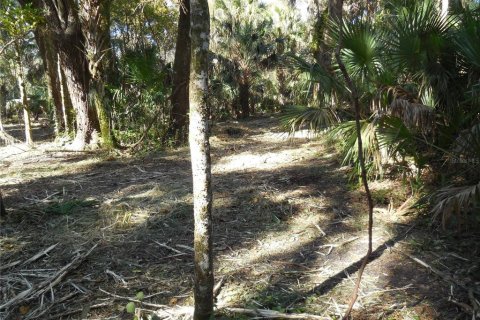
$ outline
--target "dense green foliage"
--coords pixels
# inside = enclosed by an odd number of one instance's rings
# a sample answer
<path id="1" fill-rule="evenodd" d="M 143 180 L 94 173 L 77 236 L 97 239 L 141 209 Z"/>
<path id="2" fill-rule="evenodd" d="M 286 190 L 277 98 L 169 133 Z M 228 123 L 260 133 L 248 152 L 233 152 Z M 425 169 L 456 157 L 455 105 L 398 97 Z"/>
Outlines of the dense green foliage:
<path id="1" fill-rule="evenodd" d="M 339 45 L 340 33 L 342 37 L 341 57 L 361 96 L 363 153 L 371 177 L 382 177 L 386 168 L 389 173 L 402 172 L 417 181 L 426 174 L 442 175 L 447 184 L 429 198 L 435 206 L 435 217 L 442 215 L 444 223 L 453 213 L 478 212 L 479 182 L 478 124 L 480 120 L 480 106 L 478 98 L 478 54 L 480 15 L 478 4 L 463 8 L 458 6 L 445 17 L 441 16 L 436 3 L 429 1 L 411 3 L 407 6 L 393 6 L 389 4 L 365 17 L 356 17 L 346 21 L 340 26 L 334 23 L 329 26 L 325 43 L 332 51 Z M 307 121 L 314 130 L 332 127 L 330 134 L 339 140 L 345 157 L 344 163 L 354 163 L 354 173 L 358 174 L 355 126 L 351 116 L 343 107 L 349 103 L 349 93 L 342 88 L 346 87 L 335 64 L 330 68 L 314 61 L 297 57 L 293 69 L 308 73 L 310 80 L 318 85 L 318 93 L 312 92 L 310 100 L 315 101 L 315 95 L 331 97 L 335 91 L 335 103 L 328 106 L 317 104 L 312 108 L 302 110 L 297 108 L 284 119 L 294 131 Z M 339 117 L 326 117 L 326 110 Z"/>

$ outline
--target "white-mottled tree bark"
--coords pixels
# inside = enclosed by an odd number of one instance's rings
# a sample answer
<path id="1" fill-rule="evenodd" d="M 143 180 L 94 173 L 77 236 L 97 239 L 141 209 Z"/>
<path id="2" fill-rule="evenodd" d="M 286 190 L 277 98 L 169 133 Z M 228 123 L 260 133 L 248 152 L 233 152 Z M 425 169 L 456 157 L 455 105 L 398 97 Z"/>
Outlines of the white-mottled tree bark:
<path id="1" fill-rule="evenodd" d="M 24 124 L 25 138 L 25 142 L 29 145 L 33 145 L 32 131 L 31 126 L 30 111 L 26 88 L 25 85 L 23 68 L 22 67 L 22 62 L 20 56 L 20 49 L 17 48 L 17 64 L 18 62 L 17 78 L 20 94 L 20 99 L 22 104 Z"/>
<path id="2" fill-rule="evenodd" d="M 189 139 L 192 167 L 194 214 L 195 283 L 194 294 L 195 301 L 194 320 L 201 320 L 210 319 L 213 315 L 213 291 L 214 279 L 213 275 L 212 212 L 211 167 L 208 120 L 209 116 L 209 109 L 207 103 L 208 81 L 208 57 L 210 30 L 208 0 L 191 0 L 191 64 L 189 89 L 190 103 L 190 110 Z"/>

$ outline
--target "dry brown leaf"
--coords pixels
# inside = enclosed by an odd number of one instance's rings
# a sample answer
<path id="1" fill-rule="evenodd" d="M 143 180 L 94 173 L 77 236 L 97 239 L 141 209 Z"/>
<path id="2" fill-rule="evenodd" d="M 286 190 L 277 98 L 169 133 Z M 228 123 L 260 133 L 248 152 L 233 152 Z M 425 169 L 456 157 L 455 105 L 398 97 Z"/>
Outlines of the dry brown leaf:
<path id="1" fill-rule="evenodd" d="M 19 307 L 19 312 L 21 315 L 25 315 L 26 314 L 30 311 L 30 307 L 27 305 L 23 305 Z"/>

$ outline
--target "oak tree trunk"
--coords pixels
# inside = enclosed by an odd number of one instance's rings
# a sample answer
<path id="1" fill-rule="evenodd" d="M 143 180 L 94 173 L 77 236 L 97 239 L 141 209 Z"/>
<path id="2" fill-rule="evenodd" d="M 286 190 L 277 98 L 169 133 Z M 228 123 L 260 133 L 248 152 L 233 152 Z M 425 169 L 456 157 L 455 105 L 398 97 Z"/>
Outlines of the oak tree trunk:
<path id="1" fill-rule="evenodd" d="M 64 48 L 60 54 L 60 63 L 61 67 L 64 72 L 66 82 L 71 102 L 75 111 L 76 127 L 76 136 L 72 148 L 81 150 L 85 148 L 87 144 L 94 144 L 98 142 L 99 126 L 96 110 L 89 107 L 88 95 L 89 87 L 89 75 L 86 66 L 87 63 L 85 58 L 77 48 L 71 46 L 71 49 Z M 81 64 L 75 63 L 73 61 L 81 61 Z"/>
<path id="2" fill-rule="evenodd" d="M 55 133 L 57 137 L 64 131 L 66 127 L 64 119 L 63 110 L 64 110 L 62 100 L 60 79 L 58 65 L 57 55 L 52 42 L 52 35 L 47 30 L 41 29 L 36 30 L 35 35 L 36 42 L 37 42 L 45 70 L 46 70 L 48 95 L 53 105 L 53 109 L 55 125 Z"/>
<path id="3" fill-rule="evenodd" d="M 189 79 L 190 73 L 191 51 L 190 26 L 190 0 L 181 0 L 180 6 L 174 63 L 173 68 L 173 83 L 171 101 L 172 106 L 170 114 L 170 126 L 167 133 L 168 137 L 174 139 L 175 144 L 180 144 L 184 142 L 188 132 L 187 131 L 188 118 L 187 113 L 189 109 Z"/>
<path id="4" fill-rule="evenodd" d="M 108 81 L 108 75 L 113 72 L 109 69 L 113 66 L 112 62 L 113 58 L 110 39 L 110 14 L 111 0 L 82 0 L 80 3 L 80 17 L 83 34 L 85 38 L 85 48 L 88 65 L 88 69 L 91 77 L 89 87 L 89 101 L 97 112 L 102 141 L 102 145 L 106 147 L 113 147 L 113 134 L 110 125 L 110 118 L 108 110 L 109 100 L 105 89 L 105 85 Z"/>
<path id="5" fill-rule="evenodd" d="M 65 76 L 64 80 L 67 85 L 71 103 L 75 111 L 76 125 L 76 137 L 71 147 L 75 149 L 83 149 L 89 144 L 96 145 L 99 131 L 99 124 L 97 114 L 94 108 L 89 107 L 88 95 L 91 77 L 85 49 L 85 39 L 81 29 L 78 2 L 74 0 L 18 0 L 23 5 L 30 4 L 35 8 L 42 10 L 45 14 L 45 26 L 49 32 L 53 34 L 53 44 L 58 54 L 60 67 Z"/>
<path id="6" fill-rule="evenodd" d="M 191 66 L 189 90 L 190 100 L 190 114 L 189 139 L 192 167 L 194 214 L 194 250 L 195 280 L 194 297 L 195 301 L 194 320 L 204 320 L 213 318 L 213 292 L 214 278 L 213 274 L 212 213 L 211 166 L 208 123 L 209 111 L 207 103 L 208 83 L 208 59 L 210 28 L 208 0 L 191 0 L 191 7 Z"/>
<path id="7" fill-rule="evenodd" d="M 67 134 L 74 133 L 74 120 L 75 114 L 68 89 L 68 87 L 65 79 L 65 75 L 61 67 L 59 59 L 57 53 L 57 72 L 59 79 L 60 89 L 60 93 L 62 104 L 62 109 L 63 121 L 65 125 L 65 131 Z"/>

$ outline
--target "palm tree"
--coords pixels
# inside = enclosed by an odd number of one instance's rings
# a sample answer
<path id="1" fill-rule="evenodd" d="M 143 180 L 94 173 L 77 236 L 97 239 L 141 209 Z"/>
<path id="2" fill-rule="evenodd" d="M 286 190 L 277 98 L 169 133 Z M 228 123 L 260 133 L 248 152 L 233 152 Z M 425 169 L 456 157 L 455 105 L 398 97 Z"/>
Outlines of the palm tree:
<path id="1" fill-rule="evenodd" d="M 436 4 L 430 1 L 414 3 L 405 7 L 388 7 L 390 15 L 377 21 L 361 20 L 346 22 L 341 28 L 334 25 L 328 29 L 329 39 L 334 44 L 340 39 L 337 30 L 343 30 L 340 56 L 359 93 L 362 109 L 362 136 L 364 140 L 363 155 L 372 176 L 380 176 L 384 165 L 385 154 L 401 163 L 412 159 L 420 169 L 425 160 L 420 151 L 430 147 L 441 151 L 447 158 L 456 155 L 462 159 L 478 159 L 478 153 L 466 155 L 464 150 L 477 150 L 475 142 L 480 133 L 475 126 L 479 122 L 480 100 L 479 71 L 480 41 L 479 10 L 459 9 L 456 16 L 442 16 Z M 478 194 L 478 179 L 476 175 L 469 174 L 467 179 L 462 179 L 469 185 L 456 197 L 459 185 L 448 186 L 433 197 L 437 202 L 435 209 L 436 215 L 448 215 L 455 207 L 465 211 L 473 206 L 472 201 Z M 342 122 L 331 134 L 342 137 L 346 161 L 355 163 L 358 156 L 355 151 L 356 134 L 353 129 L 350 115 L 339 112 Z M 320 83 L 321 87 L 328 88 L 327 83 L 342 83 L 337 70 L 328 77 L 328 71 L 320 65 L 308 67 L 299 57 L 295 57 L 296 64 L 291 64 L 298 70 L 309 73 L 311 80 Z M 324 115 L 317 106 L 317 114 L 308 109 L 289 118 L 290 124 L 310 123 L 313 129 L 320 129 L 325 126 Z M 341 101 L 347 101 L 341 84 L 332 88 Z M 451 137 L 463 137 L 462 151 L 459 155 L 458 140 Z M 458 177 L 458 171 L 452 175 Z"/>
<path id="2" fill-rule="evenodd" d="M 241 118 L 246 118 L 252 113 L 251 102 L 251 89 L 254 82 L 258 76 L 261 67 L 260 63 L 268 54 L 272 50 L 269 44 L 273 42 L 269 38 L 268 31 L 272 25 L 272 21 L 263 4 L 256 0 L 251 1 L 247 0 L 220 0 L 215 2 L 212 20 L 214 32 L 212 47 L 212 51 L 232 62 L 234 69 L 232 75 L 238 87 L 238 102 L 239 108 L 235 108 L 236 115 Z"/>

